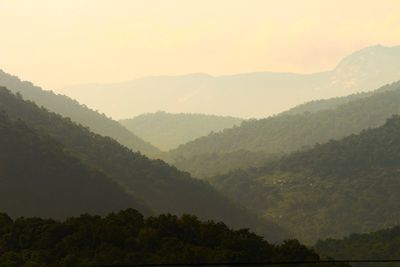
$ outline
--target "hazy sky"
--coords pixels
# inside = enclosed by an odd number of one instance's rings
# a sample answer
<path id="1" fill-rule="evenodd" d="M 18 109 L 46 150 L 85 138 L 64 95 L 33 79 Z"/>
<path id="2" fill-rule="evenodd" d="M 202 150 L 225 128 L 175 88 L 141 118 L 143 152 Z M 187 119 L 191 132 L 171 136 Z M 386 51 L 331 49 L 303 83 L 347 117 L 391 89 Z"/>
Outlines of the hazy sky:
<path id="1" fill-rule="evenodd" d="M 356 0 L 289 0 L 138 0 L 0 0 L 0 68 L 49 89 L 56 89 L 71 84 L 93 82 L 114 82 L 128 80 L 146 75 L 177 74 L 204 72 L 216 75 L 258 71 L 312 72 L 332 68 L 342 57 L 355 50 L 378 43 L 389 46 L 400 44 L 400 0 Z"/>

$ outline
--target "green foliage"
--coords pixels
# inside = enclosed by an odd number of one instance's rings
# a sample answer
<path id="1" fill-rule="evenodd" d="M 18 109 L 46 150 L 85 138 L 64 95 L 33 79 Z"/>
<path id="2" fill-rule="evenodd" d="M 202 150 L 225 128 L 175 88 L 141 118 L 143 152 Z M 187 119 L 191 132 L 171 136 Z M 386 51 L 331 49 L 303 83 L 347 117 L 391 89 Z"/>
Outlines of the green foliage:
<path id="1" fill-rule="evenodd" d="M 397 225 L 400 219 L 398 211 L 400 207 L 400 190 L 399 171 L 398 167 L 400 163 L 400 116 L 395 116 L 387 120 L 386 124 L 378 128 L 364 131 L 358 135 L 353 135 L 338 141 L 331 141 L 325 144 L 317 145 L 312 149 L 306 151 L 293 153 L 278 159 L 271 160 L 262 167 L 236 171 L 212 179 L 211 183 L 223 193 L 266 217 L 271 218 L 291 231 L 303 242 L 312 243 L 321 238 L 333 237 L 338 238 L 354 232 L 373 231 L 385 227 Z"/>
<path id="2" fill-rule="evenodd" d="M 62 145 L 53 140 L 30 129 L 21 121 L 11 122 L 5 113 L 0 113 L 0 145 L 1 149 L 0 158 L 0 210 L 9 214 L 13 217 L 22 216 L 40 216 L 58 218 L 62 218 L 86 212 L 102 214 L 130 207 L 135 207 L 149 214 L 149 210 L 140 202 L 135 200 L 103 174 L 82 164 L 79 160 L 71 156 Z"/>
<path id="3" fill-rule="evenodd" d="M 161 215 L 144 219 L 142 215 L 134 210 L 128 209 L 117 213 L 112 213 L 105 217 L 93 216 L 86 214 L 61 222 L 36 218 L 20 218 L 13 221 L 5 214 L 0 214 L 0 266 L 96 266 L 162 263 L 195 263 L 228 262 L 284 261 L 307 260 L 319 260 L 319 256 L 312 250 L 302 245 L 297 240 L 289 240 L 280 245 L 273 245 L 246 229 L 236 230 L 231 230 L 223 223 L 216 223 L 212 221 L 202 222 L 192 215 L 184 215 L 180 217 L 169 215 Z"/>
<path id="4" fill-rule="evenodd" d="M 400 226 L 393 227 L 395 228 L 380 230 L 375 232 L 362 234 L 352 234 L 340 240 L 334 239 L 321 240 L 316 243 L 314 247 L 318 253 L 339 259 L 375 259 L 379 260 L 388 259 L 400 259 Z M 353 265 L 356 266 L 375 266 L 394 267 L 398 266 L 398 263 L 373 264 Z"/>
<path id="5" fill-rule="evenodd" d="M 159 148 L 166 151 L 177 147 L 182 144 L 189 142 L 199 137 L 208 135 L 211 132 L 216 132 L 238 125 L 242 122 L 242 119 L 231 117 L 218 116 L 214 115 L 194 114 L 183 113 L 179 114 L 173 114 L 160 111 L 159 112 L 140 115 L 131 119 L 121 120 L 120 123 L 143 139 L 149 142 Z"/>
<path id="6" fill-rule="evenodd" d="M 18 78 L 4 72 L 0 70 L 0 86 L 6 87 L 14 93 L 18 93 L 26 99 L 31 100 L 38 104 L 53 112 L 55 112 L 65 117 L 69 117 L 73 121 L 88 127 L 94 132 L 101 135 L 111 137 L 130 149 L 140 151 L 147 155 L 157 155 L 161 152 L 150 144 L 145 142 L 115 121 L 89 108 L 66 96 L 57 94 L 50 91 L 45 91 L 29 82 L 25 81 L 23 82 Z"/>
<path id="7" fill-rule="evenodd" d="M 194 214 L 203 219 L 212 219 L 225 222 L 229 225 L 235 227 L 249 227 L 265 236 L 271 240 L 278 240 L 287 235 L 285 231 L 272 222 L 261 219 L 245 210 L 234 205 L 225 197 L 221 195 L 207 183 L 194 179 L 187 173 L 182 172 L 160 160 L 151 160 L 141 154 L 133 152 L 112 139 L 92 133 L 86 128 L 56 114 L 50 113 L 43 108 L 38 108 L 34 103 L 25 101 L 12 94 L 6 88 L 0 88 L 0 110 L 5 110 L 12 120 L 22 119 L 30 128 L 49 136 L 62 145 L 66 151 L 86 165 L 95 168 L 120 185 L 131 195 L 142 200 L 156 213 L 166 213 L 181 214 L 185 213 Z"/>

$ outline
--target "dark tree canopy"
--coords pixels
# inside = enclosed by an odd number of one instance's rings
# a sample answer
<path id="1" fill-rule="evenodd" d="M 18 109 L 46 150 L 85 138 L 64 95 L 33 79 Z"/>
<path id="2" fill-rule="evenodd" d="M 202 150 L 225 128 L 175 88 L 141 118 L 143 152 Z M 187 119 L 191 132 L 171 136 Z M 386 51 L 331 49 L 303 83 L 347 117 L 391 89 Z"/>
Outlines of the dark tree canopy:
<path id="1" fill-rule="evenodd" d="M 145 219 L 141 214 L 134 210 L 128 209 L 102 217 L 85 214 L 78 217 L 70 218 L 62 222 L 37 218 L 21 218 L 14 220 L 10 219 L 6 214 L 0 214 L 0 265 L 5 267 L 34 266 L 86 266 L 163 263 L 191 263 L 272 261 L 319 260 L 319 256 L 313 251 L 300 244 L 297 240 L 288 240 L 279 245 L 270 244 L 261 237 L 245 229 L 237 230 L 231 230 L 223 223 L 216 223 L 212 221 L 202 222 L 192 215 L 183 215 L 179 217 L 166 214 Z"/>

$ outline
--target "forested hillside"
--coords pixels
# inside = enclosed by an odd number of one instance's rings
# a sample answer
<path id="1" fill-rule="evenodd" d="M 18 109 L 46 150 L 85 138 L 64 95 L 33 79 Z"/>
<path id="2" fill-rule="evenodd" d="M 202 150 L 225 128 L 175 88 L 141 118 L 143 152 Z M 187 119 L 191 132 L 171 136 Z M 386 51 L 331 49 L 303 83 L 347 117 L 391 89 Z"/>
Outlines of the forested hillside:
<path id="1" fill-rule="evenodd" d="M 299 105 L 279 114 L 284 115 L 289 115 L 300 114 L 308 112 L 316 112 L 321 110 L 334 109 L 343 104 L 345 104 L 355 100 L 371 96 L 375 94 L 380 93 L 387 91 L 395 90 L 398 88 L 391 85 L 393 84 L 388 84 L 378 89 L 371 91 L 352 94 L 347 96 L 337 97 L 327 99 L 315 100 Z"/>
<path id="2" fill-rule="evenodd" d="M 259 236 L 245 229 L 235 231 L 228 228 L 224 223 L 211 221 L 201 222 L 196 217 L 189 215 L 178 217 L 170 215 L 162 215 L 145 219 L 136 210 L 129 209 L 116 213 L 112 213 L 105 217 L 95 216 L 86 214 L 61 222 L 36 218 L 21 218 L 13 220 L 5 214 L 0 214 L 0 266 L 38 266 L 45 267 L 50 266 L 127 266 L 135 264 L 170 264 L 177 263 L 184 264 L 242 262 L 282 261 L 317 261 L 321 258 L 312 250 L 302 245 L 297 240 L 289 240 L 279 245 L 272 245 Z M 316 264 L 303 266 L 321 266 Z M 348 266 L 346 265 L 332 265 L 336 266 Z"/>
<path id="3" fill-rule="evenodd" d="M 317 143 L 323 143 L 333 139 L 337 139 L 351 134 L 358 133 L 362 130 L 373 127 L 377 127 L 383 124 L 385 120 L 394 114 L 400 114 L 400 82 L 397 82 L 378 90 L 384 89 L 383 92 L 374 94 L 369 97 L 365 97 L 340 105 L 333 109 L 323 110 L 316 112 L 291 115 L 279 115 L 259 120 L 247 121 L 243 122 L 241 126 L 225 130 L 220 133 L 215 133 L 208 136 L 199 138 L 170 152 L 168 158 L 172 163 L 192 158 L 196 155 L 215 153 L 222 154 L 240 150 L 255 151 L 262 151 L 271 154 L 277 153 L 290 152 L 310 147 Z M 197 170 L 183 164 L 179 166 L 184 170 L 195 173 Z"/>
<path id="4" fill-rule="evenodd" d="M 181 113 L 177 114 L 168 113 L 160 111 L 155 113 L 146 113 L 130 119 L 121 120 L 120 123 L 143 139 L 149 142 L 159 148 L 165 151 L 175 148 L 182 144 L 186 143 L 202 136 L 205 136 L 212 132 L 216 132 L 239 125 L 242 121 L 242 119 L 231 117 L 200 114 Z"/>
<path id="5" fill-rule="evenodd" d="M 127 208 L 136 208 L 149 215 L 149 210 L 144 204 L 125 193 L 116 183 L 112 182 L 103 174 L 91 168 L 86 167 L 77 159 L 69 155 L 62 145 L 42 134 L 37 133 L 21 121 L 11 122 L 5 113 L 0 112 L 0 146 L 1 150 L 0 157 L 0 211 L 8 213 L 11 217 L 24 216 L 38 216 L 58 218 L 65 218 L 69 216 L 74 216 L 87 212 L 95 214 L 103 214 Z"/>
<path id="6" fill-rule="evenodd" d="M 193 177 L 204 179 L 208 179 L 213 176 L 224 174 L 237 169 L 244 169 L 250 167 L 260 167 L 269 160 L 279 157 L 279 154 L 271 154 L 261 151 L 257 151 L 237 150 L 237 151 L 225 153 L 210 153 L 194 155 L 188 158 L 182 157 L 172 158 L 168 158 L 169 154 L 163 155 L 163 158 L 168 162 L 173 162 L 173 165 L 182 170 L 189 172 Z"/>
<path id="7" fill-rule="evenodd" d="M 46 91 L 26 81 L 22 81 L 18 78 L 0 70 L 0 86 L 6 87 L 14 93 L 20 93 L 25 99 L 32 100 L 40 106 L 44 107 L 50 111 L 57 113 L 65 117 L 70 117 L 73 121 L 91 129 L 89 130 L 104 136 L 109 136 L 131 149 L 140 151 L 145 154 L 152 156 L 153 155 L 158 155 L 159 150 L 150 144 L 145 142 L 115 121 L 109 118 L 105 115 L 92 110 L 87 107 L 68 97 L 63 95 L 56 94 L 50 91 Z"/>
<path id="8" fill-rule="evenodd" d="M 271 239 L 280 239 L 286 232 L 273 223 L 262 220 L 250 213 L 234 205 L 227 199 L 219 194 L 208 184 L 192 178 L 189 174 L 181 172 L 160 160 L 151 160 L 141 154 L 133 152 L 112 139 L 92 133 L 87 128 L 77 125 L 70 120 L 49 112 L 43 108 L 38 108 L 34 103 L 25 101 L 10 93 L 6 88 L 0 88 L 0 110 L 5 110 L 12 120 L 21 119 L 30 127 L 48 135 L 63 145 L 67 151 L 87 165 L 98 169 L 123 187 L 126 191 L 134 196 L 144 200 L 155 213 L 171 213 L 178 214 L 187 213 L 196 215 L 204 219 L 210 219 L 221 220 L 235 227 L 249 227 L 265 235 Z"/>
<path id="9" fill-rule="evenodd" d="M 364 131 L 358 135 L 352 135 L 343 139 L 316 146 L 309 150 L 295 153 L 268 162 L 262 167 L 236 171 L 212 179 L 213 185 L 222 192 L 248 207 L 266 216 L 271 217 L 294 233 L 301 240 L 311 243 L 318 239 L 330 237 L 338 238 L 354 232 L 362 232 L 371 231 L 398 224 L 400 217 L 398 212 L 400 208 L 400 182 L 399 177 L 400 151 L 400 116 L 395 116 L 387 121 L 385 125 L 378 128 Z"/>
<path id="10" fill-rule="evenodd" d="M 315 250 L 322 255 L 333 257 L 336 259 L 374 259 L 379 260 L 396 259 L 400 259 L 400 227 L 398 226 L 388 229 L 380 230 L 375 232 L 362 234 L 352 234 L 342 239 L 330 239 L 318 241 L 314 247 Z M 361 264 L 355 264 L 352 266 L 364 266 L 368 267 L 372 266 L 376 267 L 381 266 L 390 267 L 394 267 L 398 266 L 398 263 L 388 263 L 382 264 L 372 263 L 368 264 L 365 263 Z"/>

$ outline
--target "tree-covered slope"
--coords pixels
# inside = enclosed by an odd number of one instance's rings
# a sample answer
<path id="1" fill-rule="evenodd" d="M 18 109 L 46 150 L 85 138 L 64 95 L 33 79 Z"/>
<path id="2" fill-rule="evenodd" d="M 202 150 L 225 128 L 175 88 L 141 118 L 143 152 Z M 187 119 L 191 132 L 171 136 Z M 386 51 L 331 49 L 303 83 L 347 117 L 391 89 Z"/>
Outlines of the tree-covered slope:
<path id="1" fill-rule="evenodd" d="M 347 96 L 337 97 L 326 99 L 314 100 L 294 107 L 284 112 L 280 113 L 282 115 L 289 115 L 300 114 L 310 112 L 315 112 L 319 111 L 324 110 L 334 109 L 341 105 L 363 98 L 371 96 L 375 94 L 393 90 L 396 90 L 397 87 L 388 84 L 378 89 L 371 91 L 352 94 Z"/>
<path id="2" fill-rule="evenodd" d="M 195 264 L 238 262 L 286 261 L 319 261 L 320 257 L 312 250 L 306 247 L 295 240 L 289 240 L 279 245 L 270 244 L 261 237 L 245 229 L 233 230 L 227 227 L 224 223 L 209 221 L 203 222 L 190 215 L 184 215 L 180 217 L 169 215 L 162 215 L 145 219 L 135 210 L 129 209 L 116 213 L 112 213 L 105 217 L 86 215 L 68 219 L 62 222 L 37 218 L 21 218 L 13 220 L 5 214 L 0 214 L 0 266 L 9 266 L 128 266 L 142 264 Z M 316 264 L 303 266 L 321 266 Z"/>
<path id="3" fill-rule="evenodd" d="M 88 127 L 94 132 L 104 136 L 109 136 L 131 149 L 140 151 L 145 154 L 152 155 L 157 155 L 160 151 L 150 144 L 145 142 L 117 122 L 109 118 L 102 114 L 90 109 L 67 96 L 56 94 L 50 91 L 46 91 L 26 81 L 22 81 L 18 78 L 0 70 L 0 86 L 6 87 L 14 93 L 19 93 L 26 99 L 31 100 L 51 111 L 72 119 L 73 121 Z"/>
<path id="4" fill-rule="evenodd" d="M 169 154 L 163 155 L 163 158 L 168 162 L 172 162 L 178 169 L 189 172 L 194 177 L 207 180 L 211 177 L 224 174 L 237 169 L 245 169 L 249 167 L 261 167 L 266 161 L 280 156 L 276 154 L 271 154 L 261 151 L 254 151 L 238 150 L 233 152 L 221 153 L 214 153 L 199 154 L 186 158 L 184 157 L 168 158 Z"/>
<path id="5" fill-rule="evenodd" d="M 218 153 L 226 153 L 239 150 L 258 151 L 264 151 L 270 153 L 278 153 L 295 151 L 307 147 L 312 146 L 317 143 L 322 143 L 334 138 L 341 138 L 350 134 L 357 133 L 364 129 L 375 127 L 382 125 L 389 116 L 400 113 L 400 82 L 387 86 L 385 91 L 371 96 L 359 99 L 340 105 L 334 109 L 315 112 L 291 115 L 279 115 L 259 120 L 247 121 L 243 122 L 241 126 L 225 130 L 219 133 L 213 133 L 206 137 L 202 137 L 183 145 L 176 149 L 171 151 L 169 157 L 173 159 L 182 157 L 189 158 L 197 154 Z"/>
<path id="6" fill-rule="evenodd" d="M 352 234 L 342 239 L 330 239 L 318 241 L 313 248 L 321 254 L 332 257 L 336 259 L 375 259 L 377 260 L 400 259 L 400 227 L 398 226 L 392 228 L 380 230 L 375 232 L 360 234 Z M 353 265 L 356 266 L 377 266 L 394 267 L 398 266 L 398 263 L 389 263 L 381 264 L 373 263 L 367 264 L 363 264 Z"/>
<path id="7" fill-rule="evenodd" d="M 47 134 L 64 146 L 67 151 L 87 165 L 95 168 L 103 172 L 114 181 L 121 185 L 126 191 L 134 196 L 144 200 L 155 213 L 171 213 L 178 214 L 187 213 L 196 215 L 204 219 L 210 219 L 221 220 L 234 227 L 249 227 L 265 235 L 271 239 L 280 239 L 286 232 L 273 223 L 262 220 L 250 213 L 232 204 L 229 200 L 222 196 L 208 184 L 192 178 L 188 173 L 182 172 L 160 160 L 151 160 L 141 154 L 133 152 L 112 139 L 92 133 L 88 129 L 54 113 L 50 113 L 43 108 L 38 108 L 34 103 L 25 101 L 12 94 L 6 88 L 0 88 L 0 110 L 5 110 L 13 120 L 18 119 L 24 120 L 28 126 Z"/>
<path id="8" fill-rule="evenodd" d="M 77 159 L 66 153 L 64 147 L 53 140 L 30 129 L 21 121 L 11 122 L 5 113 L 0 113 L 0 146 L 1 150 L 0 157 L 0 211 L 5 212 L 14 217 L 21 216 L 40 216 L 58 218 L 63 218 L 87 212 L 98 214 L 102 214 L 127 208 L 136 208 L 148 213 L 150 212 L 142 203 L 135 200 L 123 191 L 117 184 L 110 181 L 104 174 L 85 166 Z"/>
<path id="9" fill-rule="evenodd" d="M 120 123 L 143 139 L 149 142 L 159 148 L 165 151 L 175 148 L 182 144 L 186 143 L 202 136 L 205 136 L 212 132 L 216 132 L 239 125 L 242 121 L 242 119 L 232 117 L 211 115 L 182 113 L 176 114 L 161 112 L 154 113 L 146 113 L 130 119 L 121 120 Z"/>
<path id="10" fill-rule="evenodd" d="M 358 135 L 352 135 L 343 139 L 316 146 L 309 150 L 295 153 L 268 162 L 262 167 L 232 172 L 212 179 L 214 186 L 224 193 L 265 216 L 274 218 L 277 222 L 286 227 L 302 240 L 311 243 L 317 239 L 331 237 L 340 237 L 355 232 L 371 231 L 398 224 L 400 217 L 400 182 L 399 178 L 400 152 L 400 116 L 395 116 L 387 121 L 384 125 L 378 128 L 364 131 Z"/>

